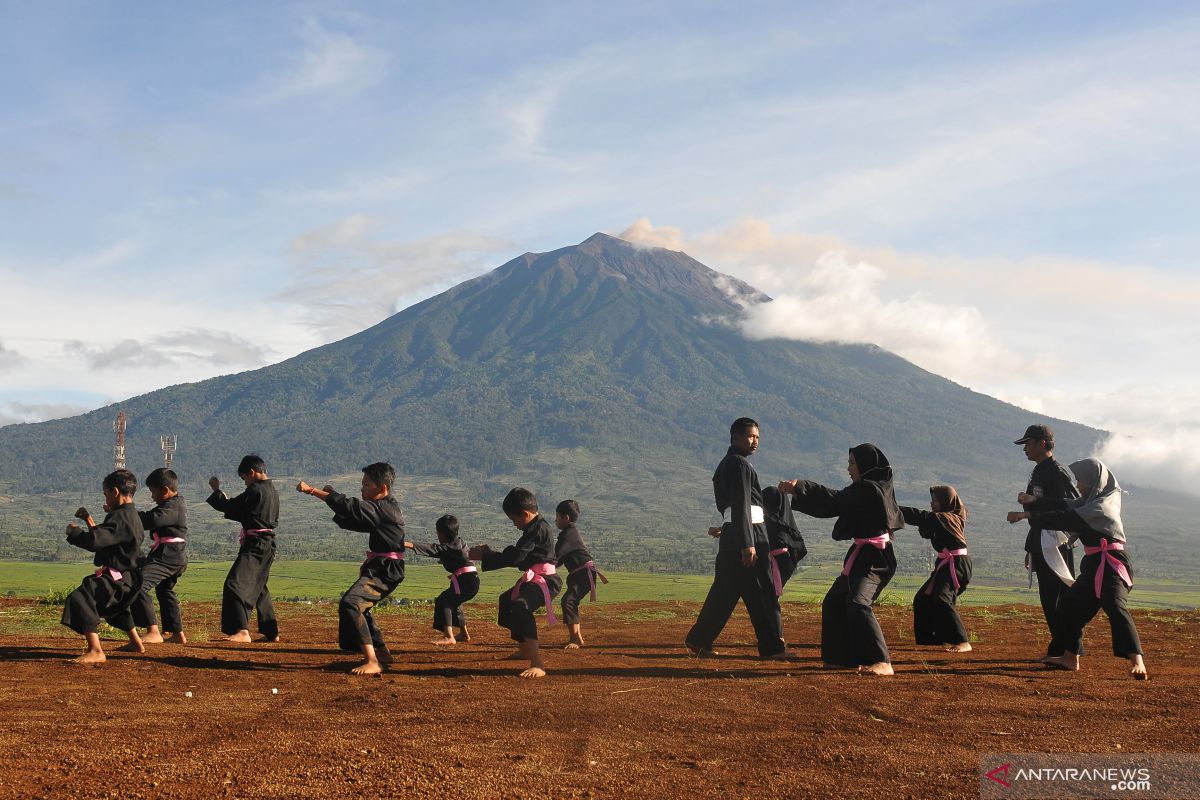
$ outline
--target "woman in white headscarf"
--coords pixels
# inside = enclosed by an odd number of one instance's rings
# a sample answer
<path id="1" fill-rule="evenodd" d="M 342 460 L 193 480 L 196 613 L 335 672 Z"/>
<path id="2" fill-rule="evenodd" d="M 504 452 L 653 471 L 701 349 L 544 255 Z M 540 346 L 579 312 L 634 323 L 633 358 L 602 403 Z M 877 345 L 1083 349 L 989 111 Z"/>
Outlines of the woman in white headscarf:
<path id="1" fill-rule="evenodd" d="M 1121 489 L 1116 479 L 1103 463 L 1093 457 L 1072 463 L 1069 467 L 1076 479 L 1081 497 L 1071 501 L 1073 508 L 1066 511 L 1038 512 L 1010 512 L 1007 517 L 1010 523 L 1026 519 L 1044 528 L 1074 532 L 1083 544 L 1085 555 L 1080 564 L 1080 572 L 1074 584 L 1060 599 L 1059 614 L 1051 650 L 1059 647 L 1064 655 L 1045 658 L 1044 663 L 1061 669 L 1078 670 L 1083 629 L 1094 617 L 1100 608 L 1104 609 L 1111 626 L 1114 655 L 1129 659 L 1132 677 L 1144 680 L 1147 676 L 1140 641 L 1132 618 L 1127 607 L 1127 597 L 1132 584 L 1130 560 L 1125 549 L 1126 539 L 1121 518 Z"/>

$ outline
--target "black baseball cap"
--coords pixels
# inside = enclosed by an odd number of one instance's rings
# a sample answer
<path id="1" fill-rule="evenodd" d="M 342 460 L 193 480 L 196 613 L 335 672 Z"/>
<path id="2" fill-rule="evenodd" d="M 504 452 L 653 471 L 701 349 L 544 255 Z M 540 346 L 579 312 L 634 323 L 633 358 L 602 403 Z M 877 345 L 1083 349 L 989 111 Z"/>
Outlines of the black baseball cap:
<path id="1" fill-rule="evenodd" d="M 1045 440 L 1052 443 L 1054 440 L 1054 435 L 1052 431 L 1048 426 L 1040 424 L 1037 424 L 1028 426 L 1022 438 L 1015 441 L 1014 444 L 1023 444 L 1029 441 Z"/>

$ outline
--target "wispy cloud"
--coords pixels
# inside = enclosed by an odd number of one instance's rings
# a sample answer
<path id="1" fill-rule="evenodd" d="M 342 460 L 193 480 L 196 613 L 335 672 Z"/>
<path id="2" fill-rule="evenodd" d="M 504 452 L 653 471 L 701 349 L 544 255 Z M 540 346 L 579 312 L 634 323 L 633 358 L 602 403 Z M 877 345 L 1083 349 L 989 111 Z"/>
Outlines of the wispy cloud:
<path id="1" fill-rule="evenodd" d="M 412 300 L 434 288 L 446 287 L 495 265 L 488 261 L 513 247 L 507 240 L 466 232 L 449 233 L 405 242 L 387 242 L 372 237 L 377 222 L 367 215 L 355 215 L 296 237 L 290 249 L 296 268 L 287 286 L 277 298 L 304 307 L 303 322 L 326 338 L 347 335 L 369 326 L 400 310 L 404 300 Z"/>
<path id="2" fill-rule="evenodd" d="M 203 364 L 228 369 L 236 367 L 257 367 L 269 362 L 273 353 L 269 348 L 225 332 L 195 329 L 180 333 L 143 340 L 124 339 L 108 346 L 72 341 L 63 344 L 65 354 L 83 359 L 88 368 L 94 370 L 111 370 L 130 367 L 148 368 L 187 364 Z"/>
<path id="3" fill-rule="evenodd" d="M 18 364 L 25 360 L 24 356 L 17 352 L 7 348 L 0 340 L 0 369 L 4 369 Z"/>
<path id="4" fill-rule="evenodd" d="M 64 403 L 52 403 L 40 404 L 15 401 L 0 401 L 0 426 L 18 423 L 31 423 L 74 416 L 87 412 L 89 408 L 77 405 Z"/>
<path id="5" fill-rule="evenodd" d="M 355 93 L 376 84 L 385 77 L 391 59 L 386 50 L 364 43 L 346 31 L 331 30 L 314 18 L 305 21 L 299 32 L 303 47 L 297 57 L 283 69 L 264 78 L 258 93 L 270 99 L 285 99 L 324 92 Z"/>

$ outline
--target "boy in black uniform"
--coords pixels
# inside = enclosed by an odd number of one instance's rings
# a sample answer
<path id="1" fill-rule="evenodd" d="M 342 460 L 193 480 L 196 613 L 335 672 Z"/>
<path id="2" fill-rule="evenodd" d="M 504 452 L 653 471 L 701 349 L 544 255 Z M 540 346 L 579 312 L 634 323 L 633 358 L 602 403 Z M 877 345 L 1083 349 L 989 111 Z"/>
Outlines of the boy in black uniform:
<path id="1" fill-rule="evenodd" d="M 143 528 L 151 533 L 152 542 L 149 554 L 141 567 L 142 589 L 131 609 L 136 626 L 148 628 L 143 641 L 147 643 L 160 643 L 164 641 L 162 629 L 170 633 L 168 641 L 184 645 L 187 640 L 183 630 L 180 604 L 174 590 L 178 579 L 187 569 L 186 542 L 187 525 L 185 501 L 178 493 L 178 477 L 174 471 L 166 468 L 158 468 L 147 476 L 145 484 L 156 504 L 154 509 L 138 513 Z M 163 626 L 161 631 L 155 614 L 154 603 L 150 596 L 151 591 L 155 592 L 162 612 Z"/>
<path id="2" fill-rule="evenodd" d="M 1072 551 L 1065 532 L 1044 529 L 1031 515 L 1025 545 L 1026 567 L 1037 574 L 1040 600 L 1051 637 L 1045 659 L 1063 655 L 1052 640 L 1057 626 L 1057 610 L 1060 598 L 1074 582 L 1074 567 Z M 1026 490 L 1016 498 L 1026 511 L 1035 514 L 1070 510 L 1070 502 L 1079 496 L 1070 473 L 1053 458 L 1054 434 L 1047 425 L 1030 425 L 1024 436 L 1013 443 L 1021 445 L 1028 460 L 1035 462 Z"/>
<path id="3" fill-rule="evenodd" d="M 595 580 L 598 576 L 603 583 L 609 582 L 596 568 L 576 524 L 580 514 L 579 504 L 573 500 L 563 500 L 556 508 L 555 524 L 560 532 L 556 540 L 555 551 L 557 563 L 567 569 L 566 587 L 561 598 L 563 621 L 569 631 L 569 641 L 564 649 L 578 649 L 584 645 L 580 623 L 579 604 L 583 596 L 590 594 L 594 603 L 596 599 Z"/>
<path id="4" fill-rule="evenodd" d="M 739 418 L 730 427 L 730 447 L 713 475 L 714 496 L 718 511 L 722 513 L 724 522 L 720 528 L 710 528 L 709 534 L 719 538 L 719 548 L 715 564 L 714 580 L 696 622 L 685 637 L 685 645 L 690 653 L 701 657 L 718 655 L 711 647 L 727 622 L 740 598 L 745 605 L 756 634 L 759 656 L 765 658 L 788 658 L 772 607 L 778 605 L 769 574 L 768 546 L 762 496 L 757 473 L 747 458 L 756 451 L 759 441 L 759 425 L 751 418 Z"/>
<path id="5" fill-rule="evenodd" d="M 968 588 L 973 567 L 965 535 L 968 513 L 955 488 L 947 485 L 930 487 L 930 511 L 901 505 L 901 511 L 907 524 L 916 526 L 921 537 L 929 540 L 938 558 L 931 575 L 914 596 L 913 606 L 914 638 L 917 645 L 947 645 L 946 652 L 968 652 L 972 650 L 967 631 L 956 609 L 957 598 Z"/>
<path id="6" fill-rule="evenodd" d="M 74 515 L 87 524 L 87 531 L 74 524 L 67 526 L 66 537 L 70 544 L 95 553 L 93 564 L 97 567 L 95 574 L 88 577 L 66 598 L 61 623 L 85 637 L 88 647 L 84 654 L 71 661 L 77 664 L 100 664 L 106 660 L 98 634 L 99 621 L 102 617 L 112 626 L 127 633 L 130 641 L 122 650 L 137 652 L 145 651 L 129 610 L 140 589 L 140 573 L 136 570 L 144 534 L 132 499 L 137 485 L 135 475 L 121 468 L 103 478 L 104 509 L 107 513 L 103 522 L 97 525 L 86 508 L 79 508 Z"/>
<path id="7" fill-rule="evenodd" d="M 518 487 L 511 490 L 504 499 L 501 509 L 513 524 L 522 531 L 517 543 L 497 553 L 486 544 L 471 548 L 468 555 L 472 559 L 481 560 L 481 568 L 486 571 L 507 567 L 515 567 L 523 572 L 514 586 L 499 596 L 498 625 L 509 629 L 511 638 L 519 643 L 519 651 L 508 658 L 512 660 L 529 660 L 529 667 L 519 674 L 524 678 L 545 678 L 546 670 L 541 658 L 534 612 L 544 604 L 547 609 L 547 621 L 554 625 L 552 600 L 561 588 L 561 579 L 557 576 L 554 552 L 554 539 L 549 523 L 539 514 L 537 500 L 529 490 Z"/>
<path id="8" fill-rule="evenodd" d="M 339 647 L 348 651 L 362 650 L 365 662 L 350 671 L 357 675 L 379 675 L 383 665 L 394 661 L 370 612 L 377 603 L 391 594 L 404 579 L 405 533 L 402 511 L 390 492 L 395 480 L 395 471 L 389 463 L 377 462 L 362 468 L 360 499 L 346 496 L 327 486 L 319 490 L 300 480 L 297 491 L 322 499 L 334 512 L 333 521 L 342 529 L 369 533 L 369 553 L 360 568 L 360 577 L 341 597 L 339 605 Z"/>
<path id="9" fill-rule="evenodd" d="M 271 566 L 276 553 L 275 532 L 278 523 L 279 501 L 277 492 L 266 472 L 266 465 L 262 458 L 252 454 L 244 457 L 239 464 L 238 474 L 247 488 L 242 494 L 229 499 L 221 490 L 219 479 L 214 476 L 208 481 L 213 492 L 205 501 L 228 519 L 241 523 L 239 553 L 226 578 L 223 591 L 221 627 L 225 641 L 249 643 L 251 639 L 248 627 L 251 607 L 256 611 L 259 630 L 265 642 L 280 642 L 278 623 L 268 587 Z"/>
<path id="10" fill-rule="evenodd" d="M 477 595 L 480 585 L 477 570 L 468 556 L 468 550 L 459 535 L 459 523 L 453 515 L 446 514 L 437 520 L 435 526 L 439 542 L 434 545 L 423 544 L 406 541 L 405 546 L 420 554 L 437 558 L 449 575 L 450 586 L 439 594 L 435 600 L 433 628 L 443 633 L 443 637 L 432 644 L 447 646 L 454 645 L 459 641 L 471 641 L 461 606 Z M 456 639 L 454 627 L 460 628 Z"/>

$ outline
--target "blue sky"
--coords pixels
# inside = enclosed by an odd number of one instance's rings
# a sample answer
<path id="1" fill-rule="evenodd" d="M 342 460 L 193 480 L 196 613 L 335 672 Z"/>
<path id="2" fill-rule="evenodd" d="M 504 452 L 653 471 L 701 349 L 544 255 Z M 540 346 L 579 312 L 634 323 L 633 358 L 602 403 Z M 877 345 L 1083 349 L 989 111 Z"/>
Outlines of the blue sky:
<path id="1" fill-rule="evenodd" d="M 1179 3 L 683 3 L 523 4 L 269 3 L 3 3 L 0 155 L 0 423 L 48 418 L 179 382 L 261 366 L 375 323 L 391 312 L 520 254 L 573 244 L 600 230 L 681 249 L 776 296 L 775 307 L 753 310 L 746 334 L 875 342 L 975 389 L 1121 433 L 1110 459 L 1144 482 L 1170 481 L 1183 459 L 1198 467 L 1200 383 L 1189 347 L 1200 332 L 1193 309 L 1199 301 L 1200 11 Z"/>

